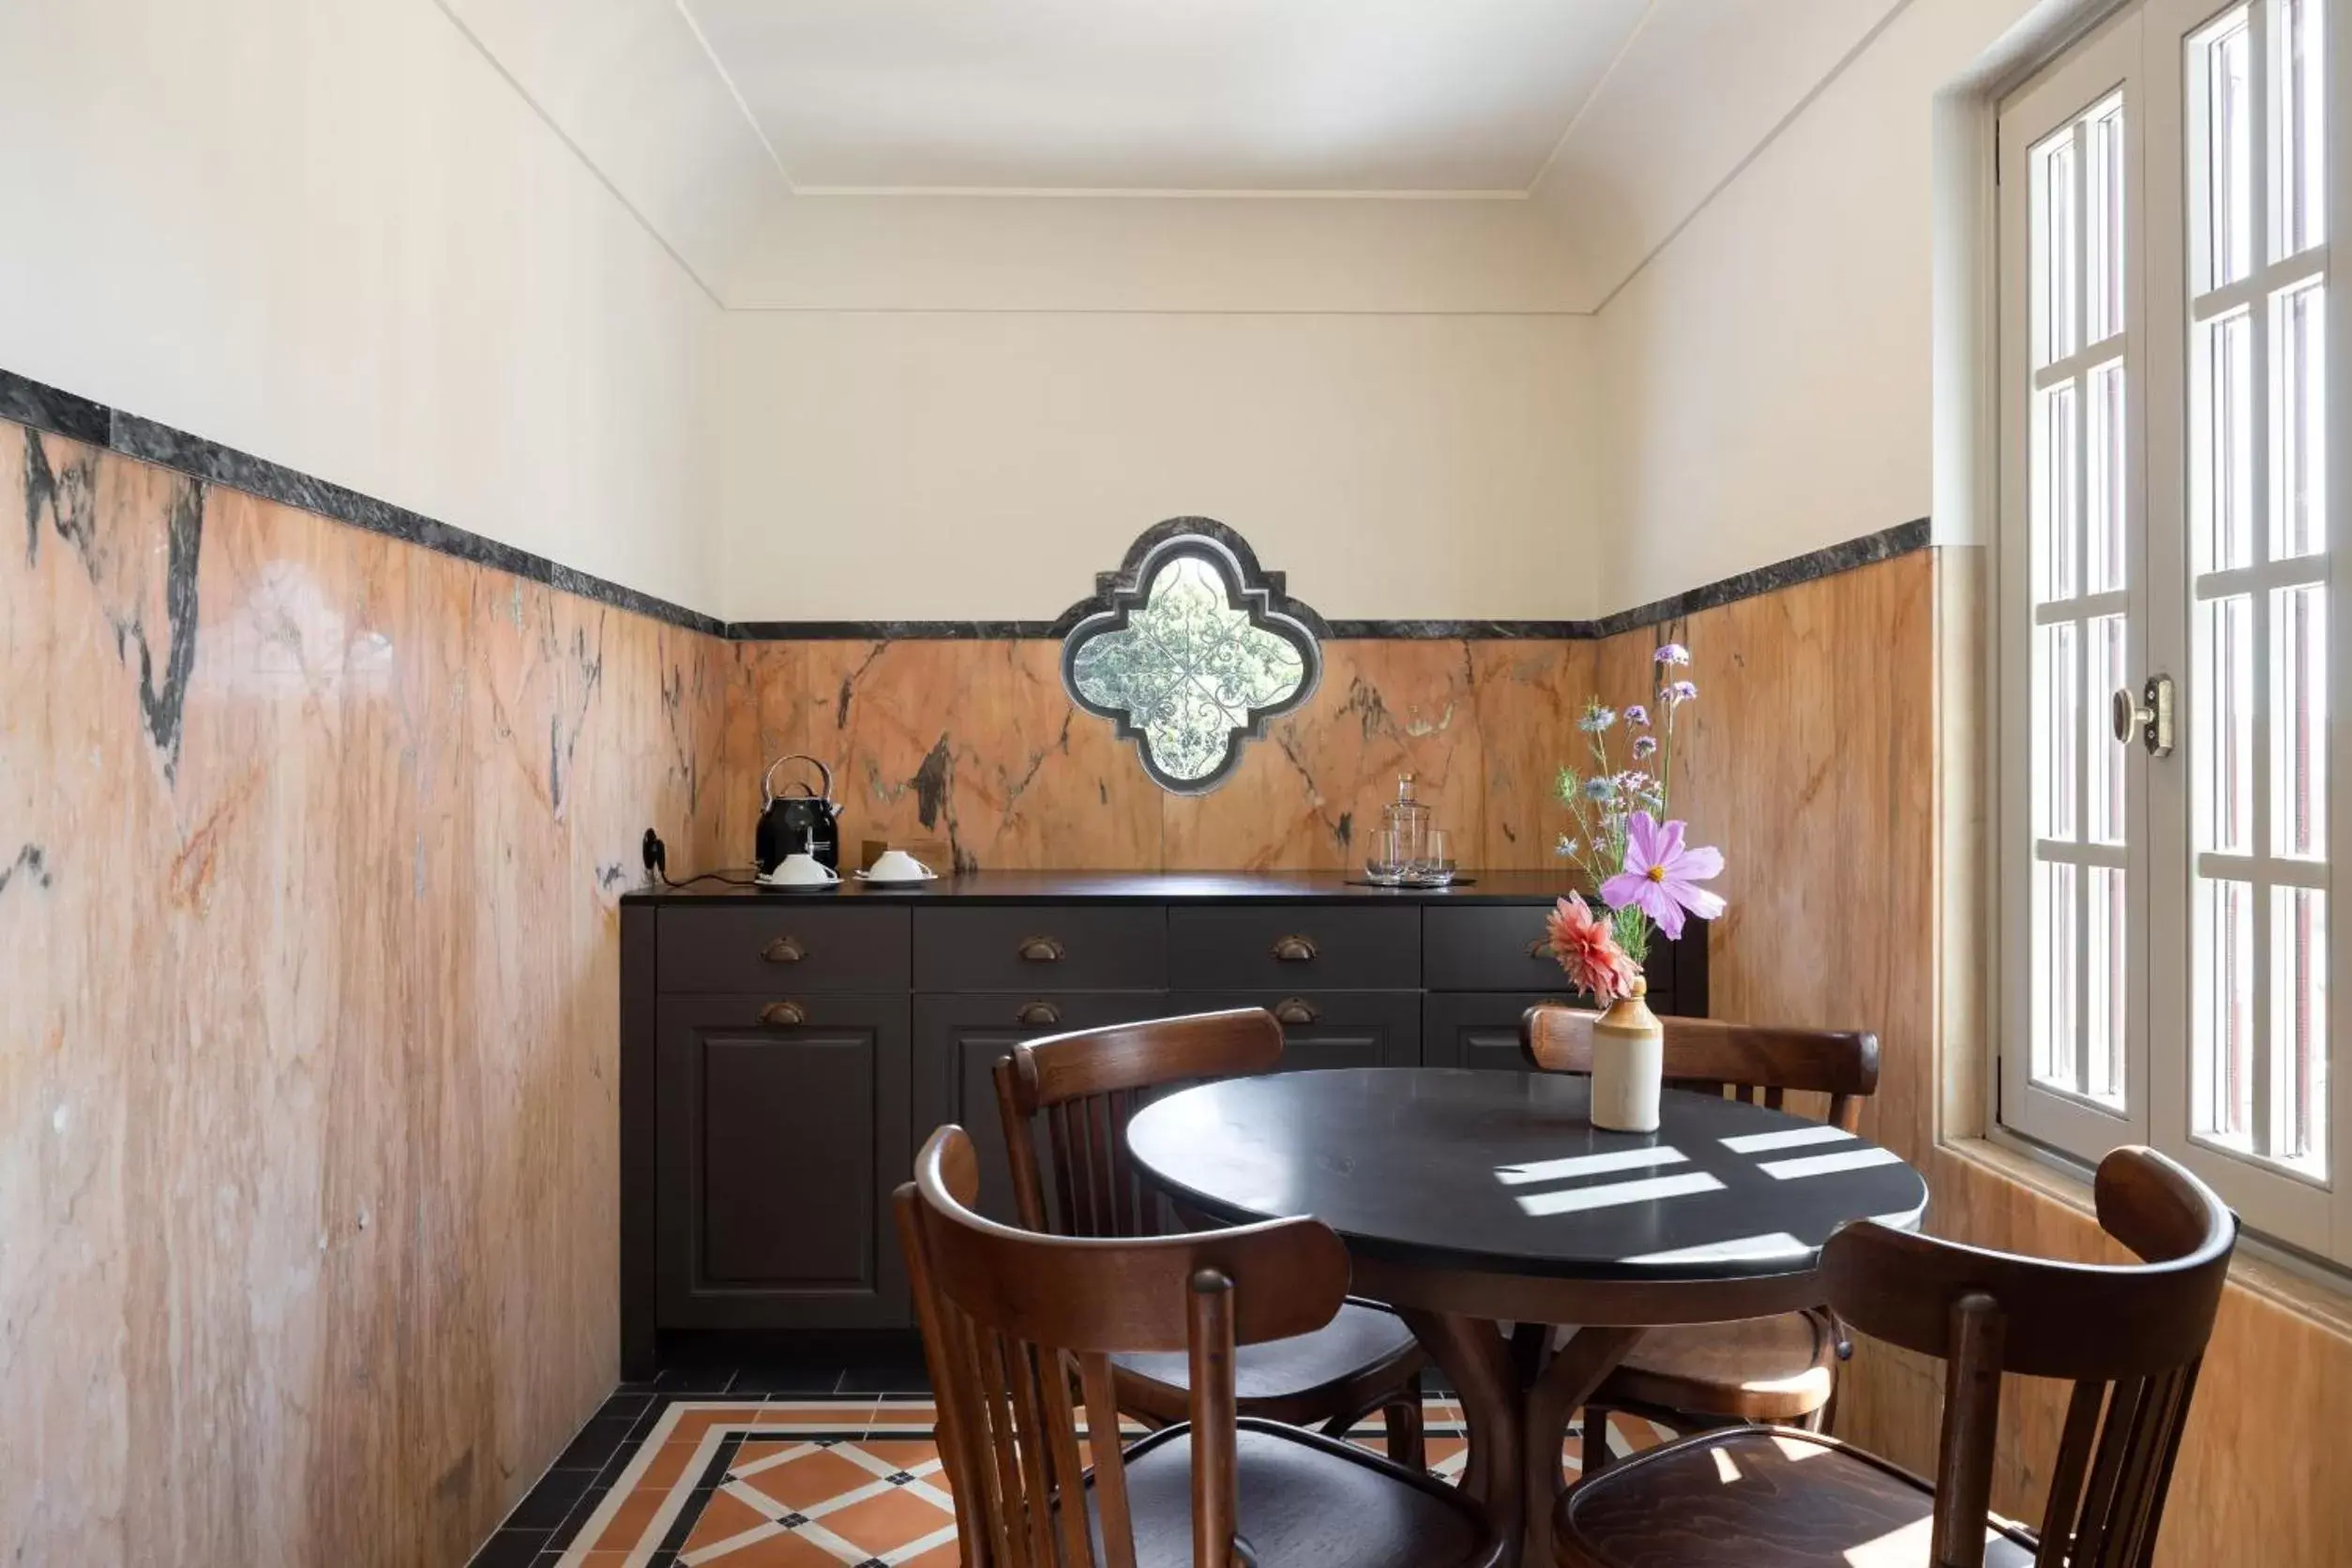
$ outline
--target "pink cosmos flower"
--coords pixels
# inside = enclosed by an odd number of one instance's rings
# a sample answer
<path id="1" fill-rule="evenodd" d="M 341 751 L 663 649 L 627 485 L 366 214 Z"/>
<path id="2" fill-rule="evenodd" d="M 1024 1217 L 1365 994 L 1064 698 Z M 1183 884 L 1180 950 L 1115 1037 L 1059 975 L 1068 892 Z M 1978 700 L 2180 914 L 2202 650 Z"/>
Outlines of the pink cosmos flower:
<path id="1" fill-rule="evenodd" d="M 1590 992 L 1603 1006 L 1630 994 L 1633 984 L 1641 975 L 1638 968 L 1618 943 L 1610 924 L 1595 915 L 1578 894 L 1558 901 L 1554 912 L 1546 918 L 1546 933 L 1555 957 L 1576 988 Z"/>
<path id="2" fill-rule="evenodd" d="M 1721 873 L 1725 859 L 1715 847 L 1684 848 L 1685 823 L 1678 819 L 1661 824 L 1646 810 L 1634 812 L 1626 821 L 1627 846 L 1624 868 L 1603 884 L 1600 895 L 1612 910 L 1638 907 L 1670 942 L 1681 936 L 1686 912 L 1711 920 L 1726 907 L 1721 896 L 1696 885 Z"/>

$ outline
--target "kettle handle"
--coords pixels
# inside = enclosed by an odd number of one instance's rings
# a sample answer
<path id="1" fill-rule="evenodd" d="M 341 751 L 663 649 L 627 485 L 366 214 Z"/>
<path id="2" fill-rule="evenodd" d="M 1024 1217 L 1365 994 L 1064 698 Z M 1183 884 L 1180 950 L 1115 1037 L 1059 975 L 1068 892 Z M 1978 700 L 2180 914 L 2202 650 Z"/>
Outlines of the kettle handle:
<path id="1" fill-rule="evenodd" d="M 793 761 L 806 761 L 816 767 L 820 773 L 822 781 L 820 797 L 831 805 L 832 776 L 829 766 L 821 760 L 807 754 L 792 754 L 777 759 L 770 764 L 762 777 L 762 810 L 774 804 L 776 798 L 772 786 L 773 775 L 777 768 Z"/>

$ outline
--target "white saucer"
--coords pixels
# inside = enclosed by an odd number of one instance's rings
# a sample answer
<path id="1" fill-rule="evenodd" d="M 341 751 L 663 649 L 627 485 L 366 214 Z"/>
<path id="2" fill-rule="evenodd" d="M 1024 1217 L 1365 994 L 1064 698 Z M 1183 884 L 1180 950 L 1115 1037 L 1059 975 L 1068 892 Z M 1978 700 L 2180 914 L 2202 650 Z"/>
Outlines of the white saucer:
<path id="1" fill-rule="evenodd" d="M 853 874 L 857 880 L 877 887 L 906 887 L 916 886 L 939 879 L 937 873 L 907 878 L 881 878 L 873 876 L 862 868 Z"/>
<path id="2" fill-rule="evenodd" d="M 826 893 L 837 891 L 841 884 L 838 881 L 827 882 L 799 882 L 778 881 L 764 876 L 757 879 L 758 884 L 764 889 L 781 892 L 804 894 L 810 893 Z"/>

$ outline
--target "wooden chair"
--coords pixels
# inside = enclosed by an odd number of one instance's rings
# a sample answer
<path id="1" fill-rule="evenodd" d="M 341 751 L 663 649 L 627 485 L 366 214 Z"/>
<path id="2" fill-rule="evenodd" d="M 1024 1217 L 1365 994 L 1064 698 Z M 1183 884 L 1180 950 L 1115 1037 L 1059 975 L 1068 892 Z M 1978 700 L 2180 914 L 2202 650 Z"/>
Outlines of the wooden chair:
<path id="1" fill-rule="evenodd" d="M 1863 1568 L 1926 1562 L 1937 1567 L 2145 1568 L 2152 1562 L 2169 1480 L 2236 1239 L 2236 1219 L 2197 1178 L 2153 1150 L 2124 1147 L 2107 1154 L 2096 1175 L 2099 1223 L 2145 1262 L 2137 1266 L 2084 1265 L 2010 1256 L 1859 1222 L 1841 1228 L 1826 1245 L 1822 1265 L 1832 1304 L 1858 1331 L 1948 1363 L 1935 1483 L 1817 1434 L 1783 1428 L 1737 1428 L 1688 1438 L 1626 1460 L 1566 1493 L 1556 1515 L 1555 1549 L 1561 1568 L 1627 1568 L 1670 1561 L 1685 1568 Z M 2039 1530 L 1988 1514 L 2002 1374 L 2070 1380 L 2074 1384 Z"/>
<path id="2" fill-rule="evenodd" d="M 1264 1072 L 1277 1066 L 1284 1047 L 1281 1024 L 1254 1007 L 1099 1028 L 1021 1043 L 994 1070 L 1018 1214 L 1027 1229 L 1067 1236 L 1143 1236 L 1169 1229 L 1163 1201 L 1137 1178 L 1126 1153 L 1126 1123 L 1153 1093 L 1178 1083 Z M 1383 1412 L 1389 1455 L 1416 1470 L 1425 1464 L 1420 1374 L 1426 1355 L 1395 1313 L 1377 1304 L 1350 1300 L 1310 1334 L 1247 1347 L 1235 1365 L 1240 1413 L 1342 1435 L 1375 1410 Z M 1188 1359 L 1174 1352 L 1115 1357 L 1112 1375 L 1121 1409 L 1154 1427 L 1187 1419 Z M 1041 1122 L 1053 1168 L 1053 1201 L 1049 1207 L 1037 1151 Z"/>
<path id="3" fill-rule="evenodd" d="M 1503 1546 L 1476 1507 L 1441 1483 L 1336 1439 L 1235 1414 L 1237 1349 L 1313 1332 L 1340 1309 L 1349 1265 L 1338 1238 L 1315 1220 L 1300 1218 L 1186 1235 L 1069 1239 L 1000 1225 L 972 1212 L 979 1179 L 970 1139 L 952 1125 L 935 1132 L 918 1157 L 915 1182 L 897 1189 L 897 1215 L 938 1404 L 939 1435 L 966 1568 L 1485 1568 L 1501 1561 Z M 1189 1364 L 1187 1423 L 1161 1428 L 1122 1451 L 1112 1356 L 1133 1351 L 1184 1355 Z"/>
<path id="4" fill-rule="evenodd" d="M 1831 1314 L 1816 1311 L 1730 1323 L 1658 1329 L 1648 1333 L 1588 1401 L 1583 1417 L 1583 1474 L 1590 1476 L 1608 1464 L 1607 1415 L 1618 1409 L 1651 1417 L 1682 1433 L 1734 1423 L 1798 1423 L 1818 1430 L 1826 1424 L 1835 1394 L 1835 1367 L 1851 1349 Z M 1663 1018 L 1665 1078 L 1676 1087 L 1725 1093 L 1780 1110 L 1789 1091 L 1828 1095 L 1827 1121 L 1852 1133 L 1858 1126 L 1861 1099 L 1876 1092 L 1879 1045 L 1872 1033 L 1773 1028 L 1694 1018 Z M 1538 1069 L 1590 1074 L 1594 1013 L 1548 1004 L 1529 1009 L 1522 1021 L 1523 1048 Z"/>

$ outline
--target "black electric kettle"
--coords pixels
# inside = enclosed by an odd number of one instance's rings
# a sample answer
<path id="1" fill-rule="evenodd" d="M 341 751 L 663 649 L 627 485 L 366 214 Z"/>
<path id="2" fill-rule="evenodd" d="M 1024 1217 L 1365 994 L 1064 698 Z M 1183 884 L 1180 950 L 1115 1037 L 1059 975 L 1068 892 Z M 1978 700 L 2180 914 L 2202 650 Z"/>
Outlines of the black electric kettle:
<path id="1" fill-rule="evenodd" d="M 839 869 L 839 807 L 831 797 L 831 770 L 820 759 L 797 754 L 778 759 L 769 766 L 762 779 L 763 804 L 756 833 L 756 863 L 763 877 L 791 854 L 807 852 L 829 869 Z M 794 761 L 808 763 L 817 769 L 822 780 L 819 791 L 812 793 L 805 783 L 789 783 L 787 789 L 797 792 L 778 795 L 772 785 L 776 769 Z"/>

